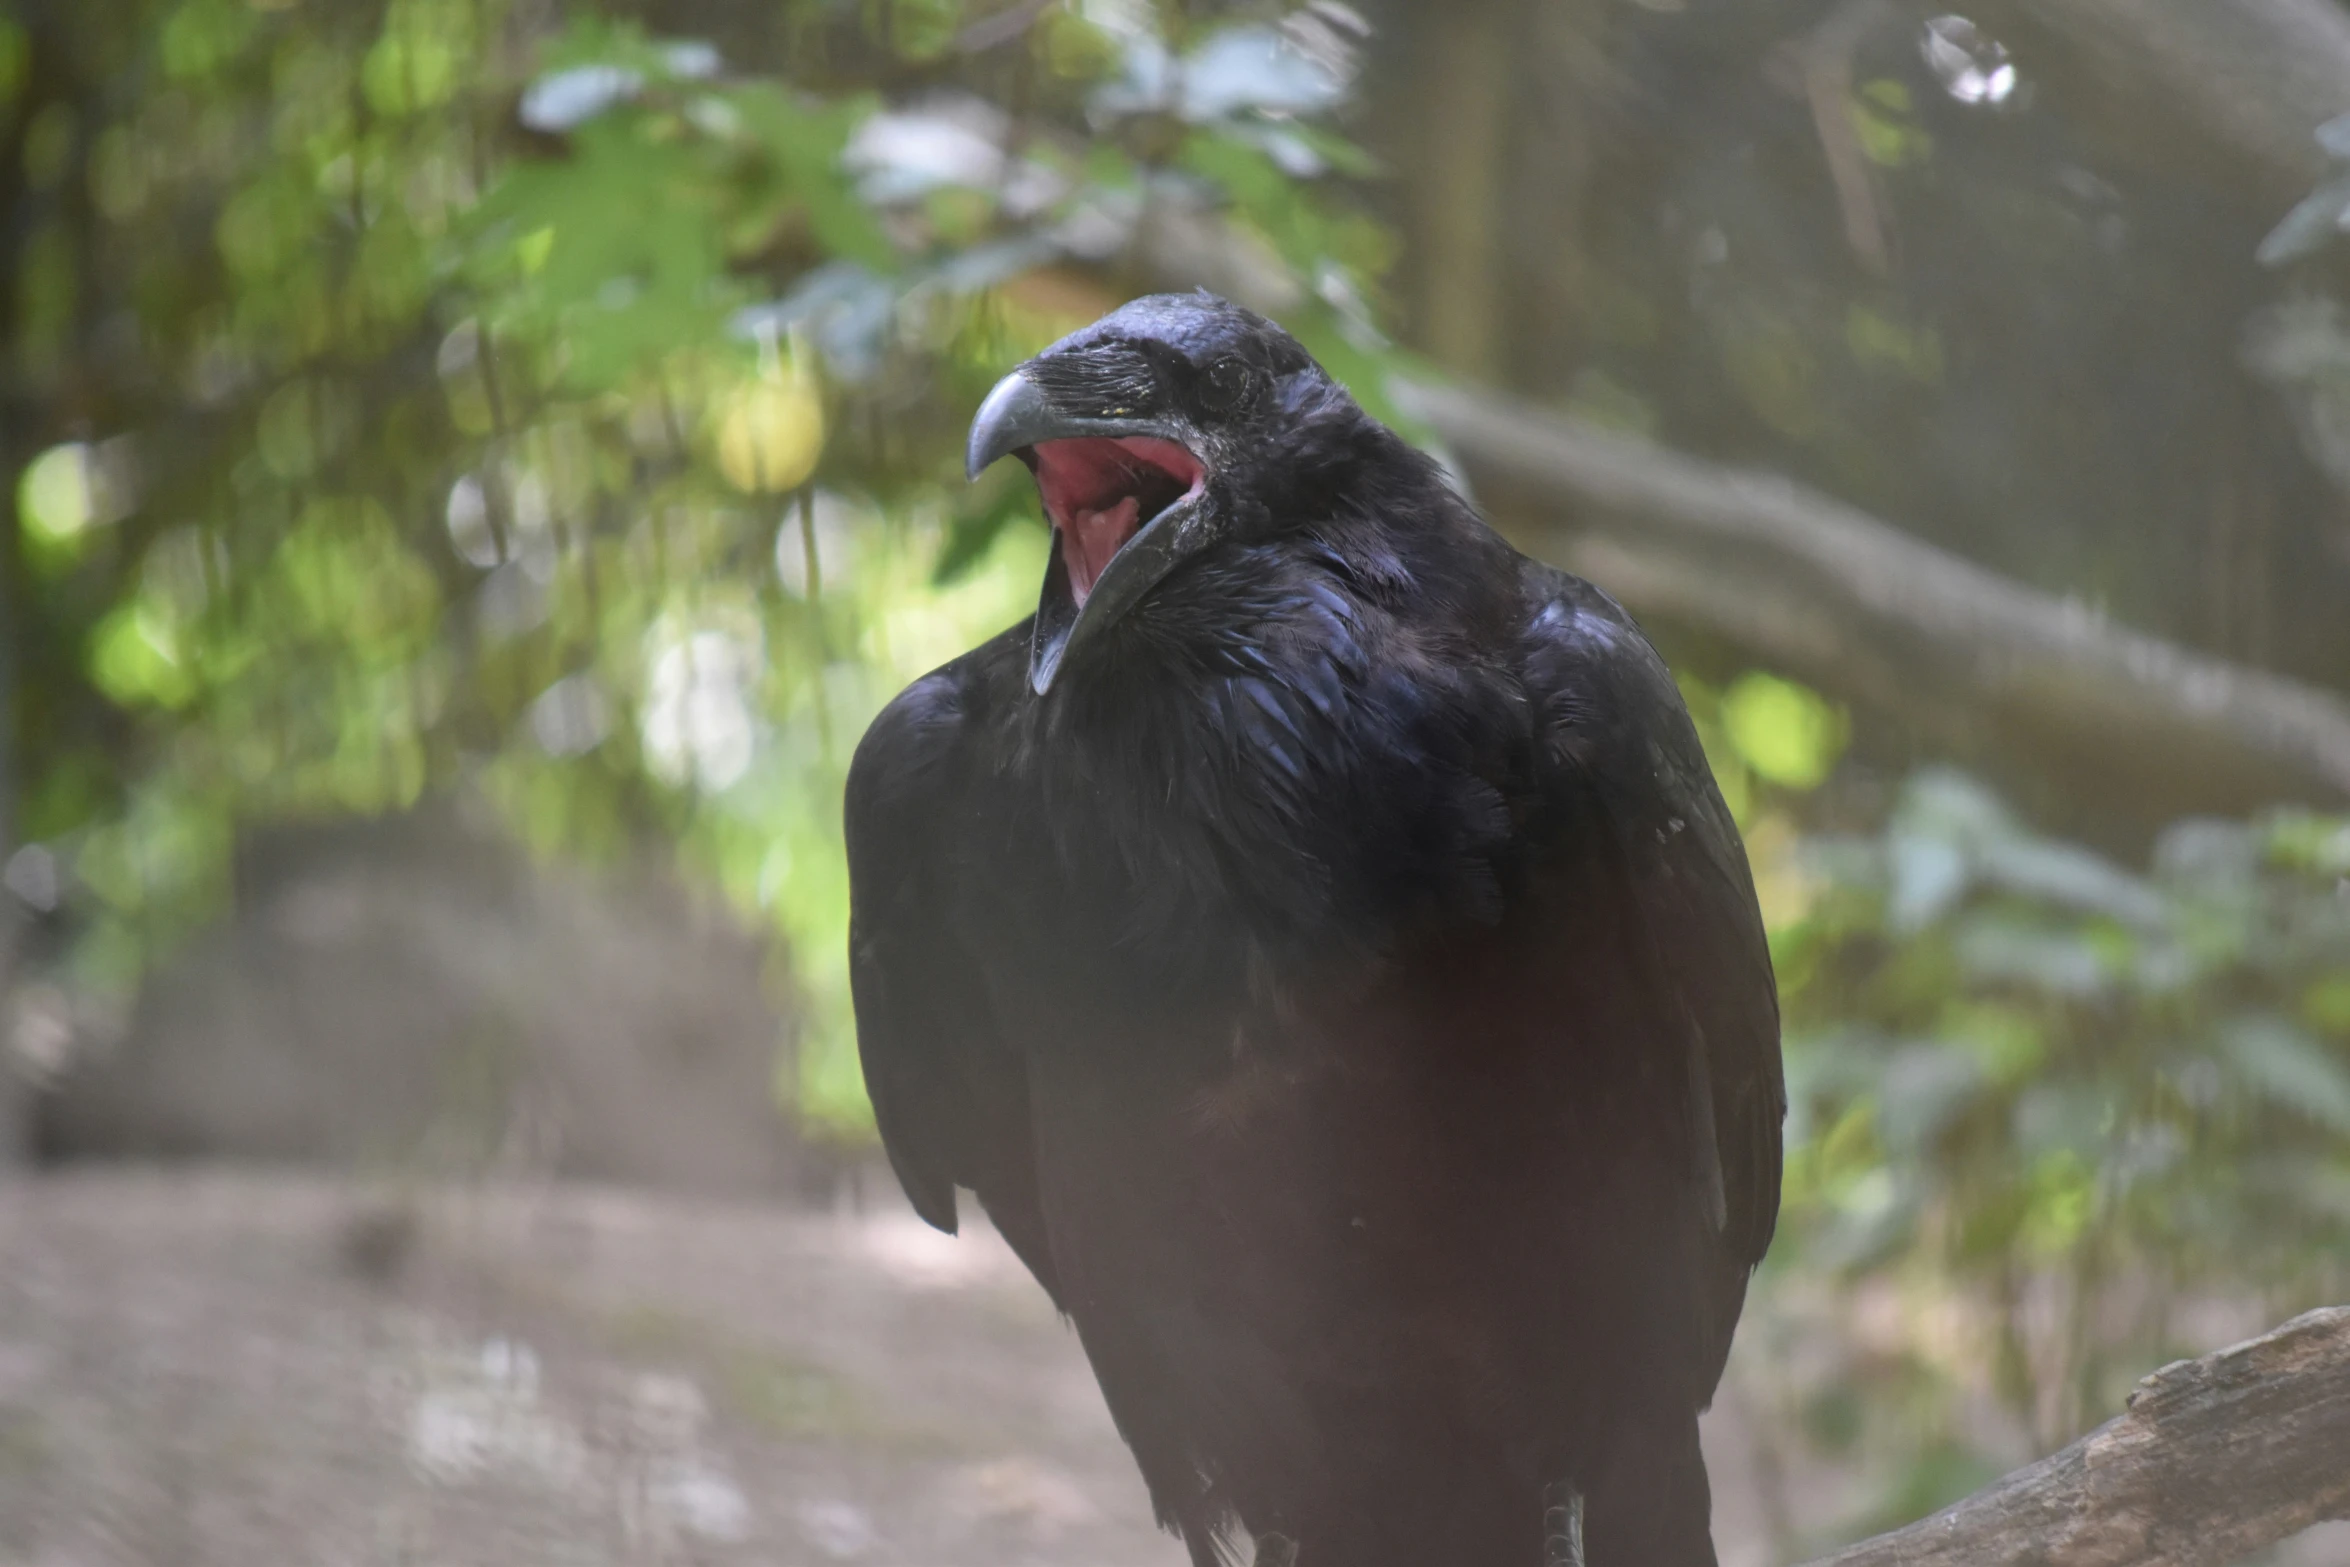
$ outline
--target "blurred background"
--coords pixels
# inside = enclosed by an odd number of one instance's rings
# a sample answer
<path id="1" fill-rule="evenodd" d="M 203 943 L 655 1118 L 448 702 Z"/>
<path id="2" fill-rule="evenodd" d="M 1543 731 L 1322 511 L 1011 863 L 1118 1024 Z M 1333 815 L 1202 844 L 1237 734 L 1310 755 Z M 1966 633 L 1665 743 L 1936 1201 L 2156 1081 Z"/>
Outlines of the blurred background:
<path id="1" fill-rule="evenodd" d="M 0 0 L 0 1562 L 10 1567 L 287 1563 L 1173 1563 L 1073 1343 L 999 1242 L 923 1231 L 876 1164 L 846 1001 L 840 783 L 864 723 L 905 681 L 1028 612 L 1047 540 L 1024 477 L 959 472 L 969 411 L 1007 367 L 1136 292 L 1206 285 L 1281 318 L 1373 409 L 1440 451 L 1512 536 L 1623 597 L 1671 657 L 1754 856 L 1785 998 L 1791 1100 L 1786 1213 L 1708 1431 L 1724 1562 L 1762 1567 L 1912 1519 L 2113 1415 L 2135 1377 L 2350 1293 L 2350 121 L 2350 8 L 2326 0 L 1576 0 L 175 0 Z M 2282 1548 L 2301 1567 L 2350 1564 L 2338 1525 Z"/>

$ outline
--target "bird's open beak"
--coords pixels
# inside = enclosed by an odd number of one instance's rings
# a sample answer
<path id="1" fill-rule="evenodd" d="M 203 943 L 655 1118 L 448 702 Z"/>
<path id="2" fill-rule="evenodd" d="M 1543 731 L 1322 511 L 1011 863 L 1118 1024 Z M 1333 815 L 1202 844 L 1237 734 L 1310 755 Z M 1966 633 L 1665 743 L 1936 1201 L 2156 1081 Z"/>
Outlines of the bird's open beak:
<path id="1" fill-rule="evenodd" d="M 1056 541 L 1041 595 L 1031 650 L 1030 679 L 1034 692 L 1044 694 L 1071 652 L 1096 638 L 1210 535 L 1201 505 L 1208 471 L 1187 440 L 1191 432 L 1168 420 L 1071 414 L 1058 408 L 1036 383 L 1016 371 L 994 387 L 974 418 L 967 449 L 967 472 L 972 477 L 1005 455 L 1018 455 L 1033 471 Z"/>

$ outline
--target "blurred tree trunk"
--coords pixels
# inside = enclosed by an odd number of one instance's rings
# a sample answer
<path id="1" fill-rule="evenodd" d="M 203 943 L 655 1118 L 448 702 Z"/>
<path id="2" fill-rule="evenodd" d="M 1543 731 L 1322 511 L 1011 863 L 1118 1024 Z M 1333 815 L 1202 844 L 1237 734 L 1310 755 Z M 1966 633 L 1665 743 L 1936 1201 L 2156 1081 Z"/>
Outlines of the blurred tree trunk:
<path id="1" fill-rule="evenodd" d="M 1973 14 L 2024 50 L 2034 70 L 2049 76 L 2058 90 L 2092 106 L 2090 118 L 2108 128 L 2107 146 L 2114 155 L 2210 169 L 2217 161 L 2235 173 L 2250 172 L 2279 203 L 2305 195 L 2324 165 L 2312 132 L 2323 122 L 2350 111 L 2350 15 L 2334 0 L 1980 0 Z"/>
<path id="2" fill-rule="evenodd" d="M 17 851 L 23 774 L 23 676 L 30 604 L 24 589 L 19 488 L 24 468 L 38 450 L 38 433 L 49 417 L 28 392 L 23 355 L 23 261 L 37 221 L 26 176 L 26 141 L 34 120 L 57 89 L 56 63 L 49 48 L 43 9 L 26 6 L 21 14 L 29 45 L 15 93 L 0 105 L 0 870 Z M 14 989 L 23 925 L 21 902 L 11 890 L 0 886 L 0 1171 L 18 1162 L 23 1154 L 25 1084 L 16 1047 Z"/>
<path id="3" fill-rule="evenodd" d="M 1495 378 L 1499 325 L 1500 158 L 1509 106 L 1506 86 L 1511 0 L 1471 0 L 1439 17 L 1417 10 L 1404 19 L 1415 35 L 1397 42 L 1400 54 L 1418 65 L 1397 83 L 1418 134 L 1398 139 L 1390 151 L 1401 177 L 1407 227 L 1415 241 L 1408 261 L 1407 309 L 1421 348 L 1457 374 L 1484 379 Z"/>
<path id="4" fill-rule="evenodd" d="M 1594 125 L 1610 98 L 1608 42 L 1610 0 L 1470 0 L 1461 7 L 1408 4 L 1390 17 L 1373 90 L 1384 135 L 1379 148 L 1396 172 L 1406 245 L 1401 303 L 1416 345 L 1464 377 L 1534 389 L 1544 383 L 1543 368 L 1575 363 L 1587 312 L 1582 204 L 1594 161 Z"/>
<path id="5" fill-rule="evenodd" d="M 19 773 L 17 678 L 19 666 L 15 645 L 22 620 L 18 583 L 20 575 L 16 489 L 25 456 L 16 447 L 13 421 L 0 435 L 0 515 L 0 870 L 6 867 L 17 850 Z M 24 1155 L 25 1090 L 15 1038 L 14 986 L 22 920 L 15 893 L 0 885 L 0 1173 L 19 1163 Z"/>

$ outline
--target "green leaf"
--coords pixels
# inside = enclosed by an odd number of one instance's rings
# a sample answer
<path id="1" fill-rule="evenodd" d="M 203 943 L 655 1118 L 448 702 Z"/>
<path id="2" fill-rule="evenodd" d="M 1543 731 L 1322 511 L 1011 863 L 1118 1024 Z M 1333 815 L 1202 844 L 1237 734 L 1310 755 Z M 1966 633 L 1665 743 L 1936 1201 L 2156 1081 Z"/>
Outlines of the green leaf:
<path id="1" fill-rule="evenodd" d="M 0 15 L 0 109 L 4 109 L 13 103 L 21 91 L 29 67 L 31 51 L 29 37 L 22 25 L 10 16 Z"/>
<path id="2" fill-rule="evenodd" d="M 2247 1085 L 2285 1109 L 2308 1118 L 2343 1136 L 2350 1136 L 2350 1067 L 2309 1035 L 2282 1018 L 2254 1013 L 2233 1019 L 2220 1032 L 2221 1053 Z"/>
<path id="3" fill-rule="evenodd" d="M 1988 882 L 2039 901 L 2108 916 L 2140 928 L 2163 929 L 2169 922 L 2168 904 L 2152 887 L 2083 847 L 2045 838 L 2017 835 L 1984 844 L 1977 857 L 1981 876 Z"/>
<path id="4" fill-rule="evenodd" d="M 1888 920 L 1896 933 L 1916 934 L 1954 908 L 1970 886 L 1971 868 L 1964 850 L 1943 838 L 1896 831 L 1886 839 L 1886 867 L 1889 877 Z"/>
<path id="5" fill-rule="evenodd" d="M 2350 1036 L 2350 972 L 2337 972 L 2322 976 L 2310 983 L 2302 994 L 2301 1015 L 2314 1027 L 2340 1036 Z"/>
<path id="6" fill-rule="evenodd" d="M 418 115 L 450 102 L 456 94 L 473 46 L 470 8 L 460 0 L 394 0 L 387 13 L 384 31 L 363 61 L 359 78 L 369 105 L 382 114 L 396 116 Z"/>
<path id="7" fill-rule="evenodd" d="M 235 60 L 257 28 L 255 9 L 239 0 L 183 0 L 164 21 L 158 40 L 158 53 L 166 76 L 186 80 L 211 75 Z"/>
<path id="8" fill-rule="evenodd" d="M 1724 729 L 1741 757 L 1764 779 L 1789 788 L 1809 790 L 1824 781 L 1842 753 L 1849 737 L 1849 722 L 1843 711 L 1809 688 L 1759 671 L 1742 674 L 1723 694 L 1720 713 Z"/>
<path id="9" fill-rule="evenodd" d="M 1879 1127 L 1888 1152 L 1895 1157 L 1918 1161 L 1927 1157 L 1936 1138 L 1981 1097 L 1988 1081 L 1981 1065 L 1970 1052 L 1939 1043 L 1923 1042 L 1903 1047 L 1885 1064 L 1880 1085 Z"/>
<path id="10" fill-rule="evenodd" d="M 1968 974 L 1978 980 L 2019 984 L 2059 997 L 2089 1000 L 2112 990 L 2122 974 L 2113 954 L 2086 931 L 2055 926 L 2041 919 L 2019 913 L 1985 912 L 1964 919 L 1956 934 L 1955 949 Z"/>
<path id="11" fill-rule="evenodd" d="M 826 104 L 808 105 L 778 84 L 754 83 L 728 89 L 722 98 L 739 116 L 746 134 L 772 159 L 775 178 L 759 197 L 773 216 L 803 210 L 816 239 L 830 259 L 853 261 L 879 273 L 899 270 L 899 254 L 842 169 L 842 153 L 857 127 L 880 107 L 878 98 L 856 94 Z"/>
<path id="12" fill-rule="evenodd" d="M 120 604 L 92 632 L 88 664 L 91 681 L 110 698 L 126 707 L 150 705 L 166 708 L 182 707 L 194 697 L 197 687 L 186 666 L 178 635 L 158 606 L 142 598 Z"/>
<path id="13" fill-rule="evenodd" d="M 2320 876 L 2336 878 L 2350 876 L 2350 817 L 2326 816 L 2300 811 L 2280 812 L 2265 825 L 2268 852 L 2273 862 Z"/>

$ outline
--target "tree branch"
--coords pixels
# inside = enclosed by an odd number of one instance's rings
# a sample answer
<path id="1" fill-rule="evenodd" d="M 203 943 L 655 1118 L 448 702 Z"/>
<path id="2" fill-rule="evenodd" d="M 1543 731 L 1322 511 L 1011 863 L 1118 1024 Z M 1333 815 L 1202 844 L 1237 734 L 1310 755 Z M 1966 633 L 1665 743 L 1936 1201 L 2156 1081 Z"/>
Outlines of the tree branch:
<path id="1" fill-rule="evenodd" d="M 1489 394 L 1422 385 L 1409 400 L 1478 482 L 1498 519 L 1529 550 L 1599 580 L 1637 610 L 1705 628 L 1822 687 L 1883 707 L 1962 750 L 1990 745 L 2033 753 L 2135 805 L 2170 810 L 2230 810 L 2287 800 L 2330 803 L 2350 798 L 2350 701 L 2287 678 L 2230 663 L 2111 623 L 2081 602 L 2046 595 L 1921 541 L 1832 498 L 1775 476 L 1731 470 Z"/>
<path id="2" fill-rule="evenodd" d="M 1913 1525 L 1846 1548 L 1811 1567 L 1982 1567 L 1986 1564 L 2031 1563 L 2038 1567 L 2221 1567 L 2320 1522 L 2350 1513 L 2350 1306 L 2307 1313 L 2261 1338 L 2160 1370 L 2140 1383 L 2123 1415 L 2070 1446 Z"/>

